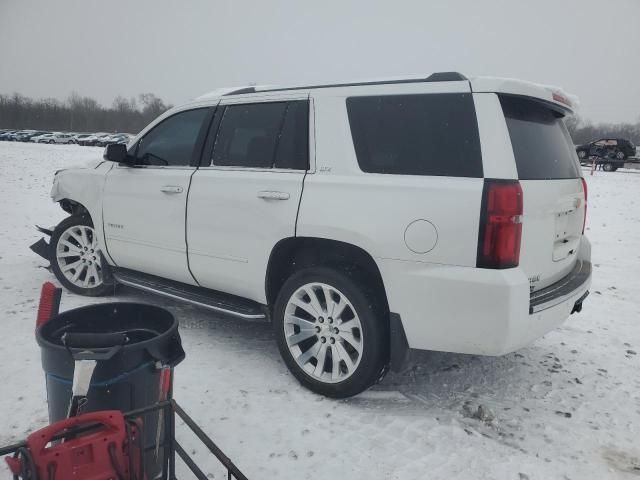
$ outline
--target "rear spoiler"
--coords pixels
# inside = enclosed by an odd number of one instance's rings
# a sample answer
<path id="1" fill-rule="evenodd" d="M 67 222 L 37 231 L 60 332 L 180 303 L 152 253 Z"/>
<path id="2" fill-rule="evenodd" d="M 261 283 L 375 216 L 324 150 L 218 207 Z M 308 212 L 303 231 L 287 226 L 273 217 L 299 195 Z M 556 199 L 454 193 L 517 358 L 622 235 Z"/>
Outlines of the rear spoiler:
<path id="1" fill-rule="evenodd" d="M 527 97 L 543 101 L 551 107 L 564 115 L 570 115 L 574 113 L 579 104 L 577 97 L 568 94 L 558 87 L 533 83 L 515 79 L 492 77 L 474 77 L 469 80 L 472 91 L 478 93 L 495 93 Z"/>

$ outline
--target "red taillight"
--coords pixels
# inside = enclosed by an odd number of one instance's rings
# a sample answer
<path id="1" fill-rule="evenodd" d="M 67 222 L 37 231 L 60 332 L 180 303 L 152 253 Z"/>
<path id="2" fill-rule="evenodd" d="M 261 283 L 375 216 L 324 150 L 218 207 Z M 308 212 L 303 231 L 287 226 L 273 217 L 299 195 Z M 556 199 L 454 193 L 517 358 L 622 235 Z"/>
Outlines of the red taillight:
<path id="1" fill-rule="evenodd" d="M 584 216 L 583 223 L 582 234 L 584 234 L 585 226 L 586 226 L 587 208 L 587 203 L 588 193 L 586 180 L 582 176 L 581 178 L 582 185 L 584 196 Z"/>
<path id="2" fill-rule="evenodd" d="M 481 268 L 493 268 L 498 269 L 509 268 L 518 266 L 522 231 L 523 195 L 522 189 L 518 181 L 492 180 L 485 180 L 482 203 L 477 259 L 477 266 Z"/>

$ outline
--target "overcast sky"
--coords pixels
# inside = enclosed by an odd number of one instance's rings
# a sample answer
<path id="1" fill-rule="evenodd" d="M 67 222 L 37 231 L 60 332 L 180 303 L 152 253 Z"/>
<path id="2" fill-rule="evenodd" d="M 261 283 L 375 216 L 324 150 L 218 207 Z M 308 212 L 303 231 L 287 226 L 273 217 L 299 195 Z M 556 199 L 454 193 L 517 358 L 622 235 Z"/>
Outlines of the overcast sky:
<path id="1" fill-rule="evenodd" d="M 134 96 L 142 92 L 153 92 L 169 102 L 179 103 L 221 86 L 310 83 L 456 70 L 465 74 L 514 77 L 561 86 L 581 99 L 581 115 L 594 121 L 634 121 L 640 118 L 640 0 L 457 0 L 377 1 L 191 0 L 0 0 L 0 93 L 19 92 L 27 96 L 65 98 L 73 91 L 98 99 L 101 103 L 110 105 L 116 95 Z"/>

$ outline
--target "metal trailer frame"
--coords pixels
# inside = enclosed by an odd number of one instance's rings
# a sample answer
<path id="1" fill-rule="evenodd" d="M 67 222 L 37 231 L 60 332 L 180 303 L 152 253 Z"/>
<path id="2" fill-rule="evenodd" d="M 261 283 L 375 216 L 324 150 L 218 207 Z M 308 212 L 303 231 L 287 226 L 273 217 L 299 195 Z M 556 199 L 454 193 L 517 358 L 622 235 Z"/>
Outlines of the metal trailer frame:
<path id="1" fill-rule="evenodd" d="M 227 480 L 249 480 L 239 469 L 222 451 L 213 441 L 174 400 L 170 399 L 123 414 L 126 419 L 135 419 L 142 415 L 156 411 L 164 413 L 163 421 L 165 426 L 164 433 L 160 445 L 168 447 L 166 456 L 163 460 L 162 474 L 159 478 L 163 480 L 178 480 L 175 473 L 176 461 L 176 453 L 198 480 L 210 480 L 207 476 L 175 438 L 175 420 L 177 415 L 227 470 Z M 100 427 L 96 425 L 89 425 L 71 429 L 57 435 L 51 440 L 63 440 L 79 434 L 91 431 Z M 24 441 L 0 448 L 0 456 L 9 455 L 26 446 Z M 151 454 L 155 450 L 156 444 L 144 446 L 144 455 Z"/>

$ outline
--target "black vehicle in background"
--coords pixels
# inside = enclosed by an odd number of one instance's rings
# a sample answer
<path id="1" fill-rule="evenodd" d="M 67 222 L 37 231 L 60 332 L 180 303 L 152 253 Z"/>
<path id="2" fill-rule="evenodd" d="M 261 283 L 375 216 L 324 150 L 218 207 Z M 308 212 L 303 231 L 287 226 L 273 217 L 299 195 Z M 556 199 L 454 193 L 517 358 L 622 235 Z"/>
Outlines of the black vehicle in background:
<path id="1" fill-rule="evenodd" d="M 629 157 L 635 156 L 636 150 L 634 145 L 628 140 L 620 138 L 604 138 L 591 142 L 576 146 L 576 151 L 579 158 L 582 161 L 588 158 L 591 152 L 597 149 L 603 152 L 606 157 L 614 158 L 617 160 L 624 160 Z"/>

